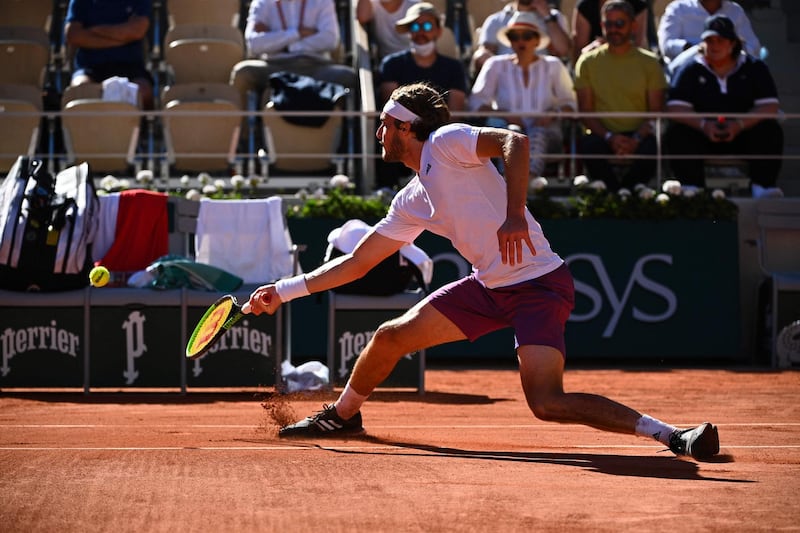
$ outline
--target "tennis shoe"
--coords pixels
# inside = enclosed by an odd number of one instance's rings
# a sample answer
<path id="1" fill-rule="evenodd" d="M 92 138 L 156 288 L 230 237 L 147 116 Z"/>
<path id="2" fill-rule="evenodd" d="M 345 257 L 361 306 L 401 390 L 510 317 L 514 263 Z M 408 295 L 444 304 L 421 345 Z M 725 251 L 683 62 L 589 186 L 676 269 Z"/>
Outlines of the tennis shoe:
<path id="1" fill-rule="evenodd" d="M 677 455 L 684 455 L 693 457 L 695 459 L 707 459 L 719 453 L 719 440 L 717 427 L 707 422 L 706 422 L 694 428 L 674 431 L 670 436 L 669 441 L 669 449 Z"/>
<path id="2" fill-rule="evenodd" d="M 279 437 L 321 437 L 359 434 L 363 432 L 361 412 L 346 420 L 340 417 L 336 411 L 335 406 L 325 404 L 322 410 L 308 417 L 293 424 L 282 427 L 279 431 Z"/>

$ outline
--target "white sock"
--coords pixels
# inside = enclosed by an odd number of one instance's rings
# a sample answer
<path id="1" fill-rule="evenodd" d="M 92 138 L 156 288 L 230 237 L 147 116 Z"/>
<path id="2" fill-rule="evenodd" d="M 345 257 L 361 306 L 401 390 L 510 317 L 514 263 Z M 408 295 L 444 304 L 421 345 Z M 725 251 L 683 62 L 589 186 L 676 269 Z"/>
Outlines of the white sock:
<path id="1" fill-rule="evenodd" d="M 339 397 L 334 404 L 338 415 L 342 418 L 346 420 L 351 418 L 359 411 L 362 404 L 367 400 L 368 396 L 361 395 L 352 389 L 349 382 L 348 382 Z"/>
<path id="2" fill-rule="evenodd" d="M 638 435 L 652 438 L 660 442 L 665 445 L 669 446 L 669 435 L 678 428 L 653 418 L 647 415 L 643 415 L 636 423 L 635 432 Z"/>

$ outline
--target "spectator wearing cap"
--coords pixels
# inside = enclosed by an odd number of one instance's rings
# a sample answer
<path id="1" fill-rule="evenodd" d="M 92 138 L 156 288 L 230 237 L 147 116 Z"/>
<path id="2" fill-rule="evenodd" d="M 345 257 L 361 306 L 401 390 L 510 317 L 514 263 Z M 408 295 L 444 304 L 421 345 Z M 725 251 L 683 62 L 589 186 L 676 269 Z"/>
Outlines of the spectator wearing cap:
<path id="1" fill-rule="evenodd" d="M 421 2 L 411 6 L 404 17 L 395 24 L 397 33 L 410 35 L 410 47 L 403 51 L 384 57 L 379 69 L 379 93 L 381 105 L 388 100 L 393 90 L 402 85 L 424 81 L 432 84 L 447 95 L 447 103 L 450 111 L 464 111 L 467 89 L 466 74 L 463 65 L 456 59 L 437 53 L 436 42 L 442 32 L 442 18 L 433 4 Z"/>
<path id="2" fill-rule="evenodd" d="M 673 0 L 666 7 L 658 27 L 658 43 L 661 54 L 667 64 L 675 63 L 680 64 L 686 58 L 697 54 L 697 48 L 700 42 L 705 22 L 711 15 L 725 15 L 732 21 L 743 42 L 744 49 L 747 53 L 758 57 L 761 50 L 761 45 L 743 8 L 736 2 L 729 0 Z M 674 72 L 677 68 L 670 64 L 670 71 Z M 682 60 L 675 60 L 681 55 Z"/>
<path id="3" fill-rule="evenodd" d="M 489 117 L 486 125 L 517 130 L 527 134 L 530 140 L 530 173 L 534 176 L 541 175 L 545 167 L 545 154 L 562 151 L 562 134 L 561 123 L 553 117 L 539 117 L 525 116 L 525 113 L 541 113 L 551 111 L 574 111 L 578 108 L 570 74 L 560 59 L 548 55 L 540 56 L 538 52 L 547 48 L 550 40 L 541 24 L 541 20 L 535 13 L 522 11 L 515 13 L 506 26 L 499 30 L 496 37 L 499 42 L 512 49 L 514 53 L 493 56 L 487 60 L 473 85 L 469 100 L 470 109 L 476 111 L 502 111 L 508 113 L 505 117 Z"/>
<path id="4" fill-rule="evenodd" d="M 672 80 L 667 103 L 668 111 L 681 114 L 692 113 L 697 114 L 671 117 L 665 139 L 668 152 L 672 155 L 698 155 L 691 159 L 670 159 L 670 166 L 676 178 L 684 184 L 705 187 L 704 154 L 738 154 L 776 157 L 747 159 L 753 196 L 782 196 L 776 184 L 780 170 L 783 150 L 783 131 L 775 118 L 779 111 L 779 101 L 774 80 L 766 64 L 743 51 L 743 44 L 731 19 L 724 15 L 713 15 L 707 19 L 701 37 L 700 54 L 680 69 Z M 747 116 L 731 117 L 733 113 Z M 763 113 L 772 117 L 755 116 Z"/>
<path id="5" fill-rule="evenodd" d="M 539 25 L 543 30 L 542 34 L 549 38 L 548 46 L 542 48 L 539 53 L 547 53 L 562 58 L 570 58 L 572 44 L 568 21 L 561 11 L 552 7 L 547 0 L 516 0 L 505 5 L 503 9 L 488 16 L 481 26 L 478 38 L 478 46 L 472 58 L 472 69 L 475 74 L 479 72 L 486 60 L 494 55 L 514 53 L 512 48 L 499 40 L 497 36 L 499 32 L 504 30 L 514 14 L 520 12 L 528 12 L 536 15 L 540 18 Z"/>
<path id="6" fill-rule="evenodd" d="M 578 152 L 588 156 L 583 161 L 590 178 L 604 181 L 609 188 L 630 187 L 638 183 L 645 183 L 655 175 L 657 146 L 653 124 L 644 114 L 662 111 L 667 83 L 660 63 L 655 54 L 634 45 L 632 40 L 635 22 L 634 10 L 625 0 L 609 0 L 603 7 L 603 24 L 606 43 L 581 55 L 575 67 L 575 87 L 580 113 L 629 113 L 633 115 L 614 117 L 583 116 L 582 121 L 588 131 L 578 141 Z M 625 172 L 618 177 L 614 167 Z M 626 164 L 612 165 L 612 161 Z"/>
<path id="7" fill-rule="evenodd" d="M 358 0 L 356 7 L 356 17 L 361 25 L 371 30 L 371 36 L 377 46 L 378 57 L 382 58 L 388 55 L 408 49 L 409 45 L 408 35 L 399 33 L 395 29 L 396 22 L 404 17 L 408 9 L 420 0 Z"/>

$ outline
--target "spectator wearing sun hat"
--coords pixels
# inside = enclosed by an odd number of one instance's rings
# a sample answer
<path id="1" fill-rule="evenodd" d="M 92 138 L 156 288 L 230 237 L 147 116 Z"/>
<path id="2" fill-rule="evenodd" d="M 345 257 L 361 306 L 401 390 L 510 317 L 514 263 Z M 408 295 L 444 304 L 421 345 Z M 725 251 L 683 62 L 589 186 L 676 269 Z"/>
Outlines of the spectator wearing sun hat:
<path id="1" fill-rule="evenodd" d="M 541 19 L 531 12 L 520 11 L 515 13 L 506 25 L 497 32 L 497 41 L 512 49 L 512 53 L 493 56 L 488 59 L 479 73 L 473 85 L 469 100 L 470 109 L 474 111 L 503 111 L 509 114 L 503 117 L 489 117 L 487 125 L 518 130 L 527 134 L 530 140 L 530 172 L 532 176 L 540 176 L 545 167 L 544 154 L 560 152 L 562 147 L 562 130 L 560 122 L 553 117 L 528 117 L 525 113 L 541 113 L 551 111 L 574 111 L 578 108 L 569 71 L 558 58 L 548 55 L 539 55 L 539 51 L 546 49 L 550 41 L 548 35 L 542 26 Z"/>

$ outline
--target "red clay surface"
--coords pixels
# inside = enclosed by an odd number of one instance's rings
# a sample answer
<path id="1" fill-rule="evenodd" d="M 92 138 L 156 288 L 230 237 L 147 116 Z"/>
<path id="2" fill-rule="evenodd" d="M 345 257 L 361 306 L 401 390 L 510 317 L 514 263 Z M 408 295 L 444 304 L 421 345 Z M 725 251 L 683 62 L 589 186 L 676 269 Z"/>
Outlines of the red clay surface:
<path id="1" fill-rule="evenodd" d="M 363 409 L 368 437 L 348 440 L 288 441 L 276 438 L 273 414 L 305 416 L 336 397 L 334 393 L 289 398 L 290 403 L 262 407 L 263 394 L 190 392 L 187 396 L 128 392 L 80 394 L 3 392 L 0 397 L 0 522 L 2 531 L 275 531 L 427 531 L 800 531 L 800 372 L 756 372 L 716 370 L 570 370 L 565 379 L 567 390 L 602 393 L 671 423 L 687 427 L 708 420 L 719 425 L 722 455 L 709 463 L 677 458 L 654 441 L 575 426 L 539 422 L 529 414 L 514 370 L 428 370 L 426 395 L 409 392 L 376 392 Z"/>

